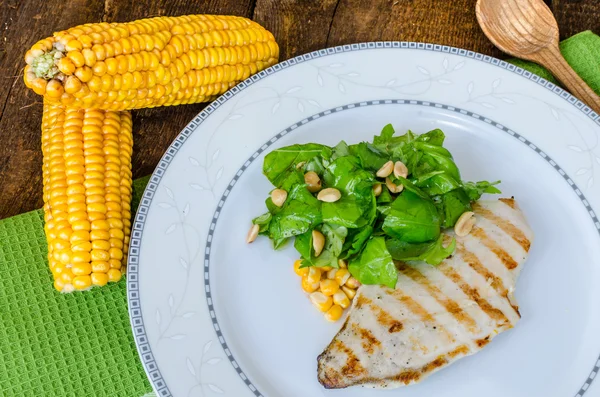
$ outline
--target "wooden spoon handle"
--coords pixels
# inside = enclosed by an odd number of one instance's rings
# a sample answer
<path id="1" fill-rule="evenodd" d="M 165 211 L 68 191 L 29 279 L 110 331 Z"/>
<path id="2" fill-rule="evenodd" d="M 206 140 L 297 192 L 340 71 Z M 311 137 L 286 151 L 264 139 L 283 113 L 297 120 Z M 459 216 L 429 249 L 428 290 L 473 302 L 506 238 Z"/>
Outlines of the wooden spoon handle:
<path id="1" fill-rule="evenodd" d="M 566 61 L 558 48 L 550 48 L 544 51 L 540 51 L 537 55 L 540 64 L 545 67 L 574 95 L 587 105 L 598 114 L 600 114 L 600 98 L 571 67 Z"/>

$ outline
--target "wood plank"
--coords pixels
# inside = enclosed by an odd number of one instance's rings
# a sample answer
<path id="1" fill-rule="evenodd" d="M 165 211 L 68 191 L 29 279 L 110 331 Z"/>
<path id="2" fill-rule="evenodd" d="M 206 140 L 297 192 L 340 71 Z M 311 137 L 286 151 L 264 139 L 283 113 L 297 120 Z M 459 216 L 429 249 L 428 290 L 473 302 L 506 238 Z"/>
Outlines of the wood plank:
<path id="1" fill-rule="evenodd" d="M 41 170 L 42 154 L 40 148 L 41 98 L 25 87 L 22 81 L 23 55 L 28 48 L 38 40 L 50 35 L 54 32 L 84 23 L 106 21 L 124 21 L 159 15 L 181 15 L 195 13 L 232 14 L 251 17 L 254 6 L 254 0 L 190 2 L 184 0 L 172 1 L 166 0 L 147 2 L 134 2 L 126 0 L 80 0 L 76 1 L 48 0 L 41 2 L 34 0 L 7 0 L 0 3 L 1 36 L 0 41 L 0 67 L 6 79 L 0 86 L 0 130 L 2 134 L 2 144 L 0 148 L 0 219 L 37 208 L 42 206 L 42 185 Z M 143 110 L 134 112 L 134 151 L 133 162 L 134 178 L 150 174 L 168 146 L 178 133 L 205 105 L 199 104 L 167 108 Z"/>
<path id="2" fill-rule="evenodd" d="M 262 25 L 273 33 L 280 47 L 281 60 L 323 48 L 327 45 L 328 34 L 339 0 L 308 1 L 304 0 L 257 0 L 253 19 Z"/>
<path id="3" fill-rule="evenodd" d="M 331 46 L 364 41 L 413 41 L 435 43 L 464 48 L 496 56 L 502 56 L 501 52 L 495 48 L 482 32 L 476 20 L 474 11 L 476 0 L 455 0 L 451 1 L 425 0 L 416 1 L 410 0 L 340 0 L 335 15 L 331 28 L 327 45 Z"/>
<path id="4" fill-rule="evenodd" d="M 552 0 L 551 4 L 551 8 L 555 15 L 559 26 L 561 40 L 570 37 L 575 34 L 585 30 L 591 30 L 598 34 L 600 31 L 600 2 L 597 0 Z"/>

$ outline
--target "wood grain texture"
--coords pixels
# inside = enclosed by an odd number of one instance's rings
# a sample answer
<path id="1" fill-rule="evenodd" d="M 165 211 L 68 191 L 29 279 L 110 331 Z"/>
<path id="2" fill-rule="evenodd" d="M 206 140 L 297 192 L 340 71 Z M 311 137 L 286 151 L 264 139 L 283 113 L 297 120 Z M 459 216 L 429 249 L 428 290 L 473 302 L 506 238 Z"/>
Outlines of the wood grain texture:
<path id="1" fill-rule="evenodd" d="M 40 141 L 41 101 L 39 97 L 25 88 L 20 75 L 24 65 L 23 54 L 36 41 L 59 30 L 83 23 L 105 21 L 125 21 L 160 15 L 179 15 L 195 13 L 232 14 L 251 17 L 273 32 L 281 47 L 281 60 L 324 47 L 362 41 L 383 40 L 402 40 L 432 42 L 460 47 L 496 56 L 503 56 L 484 36 L 477 23 L 474 10 L 475 0 L 204 0 L 0 0 L 0 132 L 2 139 L 0 146 L 0 219 L 42 206 L 41 158 Z M 176 134 L 206 105 L 193 105 L 134 111 L 134 147 L 133 164 L 134 178 L 150 174 Z M 595 0 L 548 0 L 558 20 L 562 38 L 586 29 L 600 31 L 600 2 Z"/>

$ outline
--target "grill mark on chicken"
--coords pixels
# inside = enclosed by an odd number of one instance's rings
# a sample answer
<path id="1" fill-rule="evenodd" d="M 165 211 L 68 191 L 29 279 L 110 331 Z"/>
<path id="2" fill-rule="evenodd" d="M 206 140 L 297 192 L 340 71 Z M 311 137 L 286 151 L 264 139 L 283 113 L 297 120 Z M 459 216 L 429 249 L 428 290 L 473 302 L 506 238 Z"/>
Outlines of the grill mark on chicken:
<path id="1" fill-rule="evenodd" d="M 491 340 L 490 336 L 489 335 L 484 338 L 480 339 L 479 339 L 475 341 L 476 345 L 481 349 L 487 345 Z"/>
<path id="2" fill-rule="evenodd" d="M 464 294 L 474 301 L 489 317 L 502 325 L 510 322 L 502 311 L 492 306 L 486 299 L 482 298 L 477 289 L 466 283 L 456 271 L 445 263 L 443 263 L 438 266 L 439 270 L 462 290 Z"/>
<path id="3" fill-rule="evenodd" d="M 341 368 L 341 375 L 346 376 L 352 377 L 356 377 L 367 373 L 366 369 L 360 364 L 360 361 L 351 348 L 347 347 L 344 343 L 338 340 L 335 344 L 334 348 L 346 354 L 347 356 L 346 364 Z"/>
<path id="4" fill-rule="evenodd" d="M 388 333 L 393 333 L 400 332 L 403 328 L 403 324 L 399 321 L 394 318 L 387 312 L 377 305 L 371 304 L 370 308 L 374 312 L 376 312 L 376 316 L 378 323 L 388 328 Z"/>
<path id="5" fill-rule="evenodd" d="M 495 214 L 489 210 L 477 203 L 473 203 L 473 208 L 476 214 L 482 216 L 488 220 L 493 223 L 501 229 L 506 233 L 515 241 L 527 252 L 529 251 L 531 243 L 530 241 L 521 230 L 511 223 L 505 219 Z"/>
<path id="6" fill-rule="evenodd" d="M 362 347 L 367 353 L 372 354 L 375 348 L 379 348 L 381 346 L 381 342 L 376 338 L 372 332 L 367 329 L 360 327 L 358 324 L 354 323 L 352 325 L 352 331 L 357 335 L 359 335 L 362 341 Z"/>
<path id="7" fill-rule="evenodd" d="M 465 325 L 470 331 L 475 333 L 478 327 L 474 319 L 467 313 L 454 301 L 448 297 L 436 286 L 431 283 L 429 279 L 416 269 L 404 264 L 400 266 L 400 271 L 407 276 L 420 285 L 439 303 L 461 324 Z"/>
<path id="8" fill-rule="evenodd" d="M 497 200 L 505 204 L 514 210 L 517 210 L 516 203 L 514 199 L 512 198 L 500 198 Z"/>
<path id="9" fill-rule="evenodd" d="M 469 347 L 462 345 L 452 351 L 437 357 L 430 362 L 419 368 L 412 370 L 405 370 L 395 375 L 383 378 L 373 378 L 371 377 L 363 378 L 358 381 L 354 382 L 350 385 L 363 384 L 369 383 L 370 384 L 385 384 L 385 381 L 398 381 L 407 385 L 411 383 L 417 382 L 424 376 L 449 363 L 449 360 L 459 355 L 465 355 L 469 353 Z M 330 388 L 326 384 L 325 388 Z"/>
<path id="10" fill-rule="evenodd" d="M 471 235 L 479 239 L 484 246 L 485 246 L 497 256 L 509 270 L 515 269 L 519 264 L 502 248 L 492 239 L 486 234 L 484 230 L 478 227 L 474 227 L 472 230 Z"/>
<path id="11" fill-rule="evenodd" d="M 389 295 L 394 297 L 400 301 L 406 308 L 416 315 L 425 323 L 438 330 L 443 333 L 447 337 L 450 342 L 454 342 L 455 340 L 454 336 L 444 327 L 437 323 L 434 317 L 421 305 L 411 297 L 402 293 L 401 290 L 397 289 L 396 290 L 386 289 L 385 292 Z"/>
<path id="12" fill-rule="evenodd" d="M 456 248 L 455 252 L 461 256 L 464 261 L 468 263 L 471 268 L 482 276 L 487 280 L 491 280 L 491 286 L 497 291 L 499 295 L 503 296 L 507 296 L 508 290 L 504 286 L 502 279 L 501 279 L 485 267 L 480 261 L 475 254 L 467 250 L 462 243 L 457 242 Z"/>

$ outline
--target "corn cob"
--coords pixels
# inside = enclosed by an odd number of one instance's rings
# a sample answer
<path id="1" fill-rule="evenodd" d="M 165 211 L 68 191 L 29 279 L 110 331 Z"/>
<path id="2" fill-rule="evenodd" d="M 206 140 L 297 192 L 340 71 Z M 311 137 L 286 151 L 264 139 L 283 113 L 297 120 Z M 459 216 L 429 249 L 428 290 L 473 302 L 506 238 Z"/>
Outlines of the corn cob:
<path id="1" fill-rule="evenodd" d="M 132 142 L 132 125 L 130 112 L 120 112 L 91 109 L 87 110 L 61 107 L 45 101 L 42 124 L 43 186 L 45 228 L 48 244 L 49 265 L 54 277 L 54 287 L 60 292 L 71 292 L 118 281 L 123 273 L 130 234 L 130 227 L 132 183 L 131 164 Z"/>
<path id="2" fill-rule="evenodd" d="M 25 84 L 49 101 L 71 107 L 91 109 L 123 110 L 210 101 L 249 76 L 277 62 L 279 50 L 272 34 L 257 23 L 243 17 L 206 15 L 188 15 L 177 17 L 159 17 L 124 23 L 101 23 L 81 25 L 55 34 L 38 42 L 26 53 Z"/>

